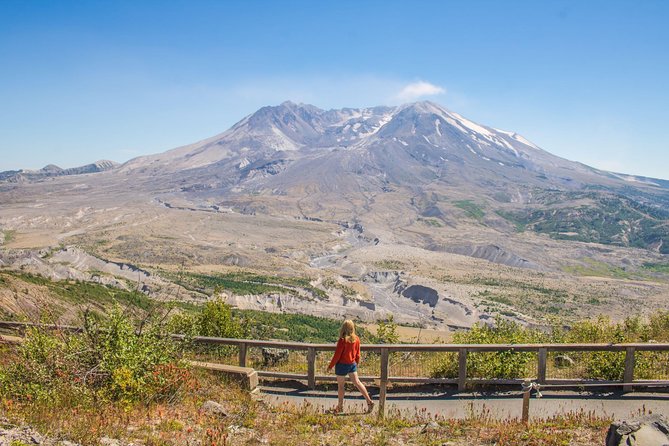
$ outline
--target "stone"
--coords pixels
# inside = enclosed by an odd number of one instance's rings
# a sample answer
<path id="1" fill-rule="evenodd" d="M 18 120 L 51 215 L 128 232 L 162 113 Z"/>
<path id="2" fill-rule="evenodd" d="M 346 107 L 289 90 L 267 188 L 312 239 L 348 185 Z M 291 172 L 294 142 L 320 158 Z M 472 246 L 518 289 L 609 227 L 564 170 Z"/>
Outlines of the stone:
<path id="1" fill-rule="evenodd" d="M 660 415 L 655 414 L 647 416 L 635 418 L 628 420 L 619 420 L 611 424 L 606 439 L 605 446 L 669 446 L 669 424 L 665 418 Z"/>
<path id="2" fill-rule="evenodd" d="M 261 351 L 263 359 L 263 366 L 273 366 L 283 362 L 287 361 L 289 356 L 289 350 L 285 349 L 272 348 L 266 347 L 268 348 L 262 348 Z"/>
<path id="3" fill-rule="evenodd" d="M 104 437 L 100 438 L 99 442 L 101 446 L 121 446 L 121 444 L 120 440 L 108 437 Z"/>
<path id="4" fill-rule="evenodd" d="M 431 421 L 427 423 L 426 423 L 421 430 L 420 433 L 425 434 L 423 433 L 434 432 L 440 430 L 440 425 L 435 421 Z"/>
<path id="5" fill-rule="evenodd" d="M 565 354 L 561 355 L 559 355 L 554 358 L 554 365 L 558 368 L 565 368 L 570 367 L 574 365 L 574 361 L 572 358 Z"/>
<path id="6" fill-rule="evenodd" d="M 231 425 L 227 427 L 229 434 L 234 435 L 245 436 L 252 435 L 256 432 L 252 429 L 237 425 Z"/>
<path id="7" fill-rule="evenodd" d="M 205 412 L 209 414 L 216 415 L 223 417 L 227 417 L 228 415 L 224 408 L 221 404 L 211 400 L 208 400 L 203 404 L 201 409 Z"/>
<path id="8" fill-rule="evenodd" d="M 29 426 L 25 426 L 19 427 L 8 422 L 4 419 L 0 419 L 0 445 L 9 445 L 13 444 L 30 445 L 37 445 L 52 446 L 56 445 L 61 446 L 80 446 L 78 443 L 70 442 L 66 440 L 60 440 L 50 437 L 45 437 Z"/>

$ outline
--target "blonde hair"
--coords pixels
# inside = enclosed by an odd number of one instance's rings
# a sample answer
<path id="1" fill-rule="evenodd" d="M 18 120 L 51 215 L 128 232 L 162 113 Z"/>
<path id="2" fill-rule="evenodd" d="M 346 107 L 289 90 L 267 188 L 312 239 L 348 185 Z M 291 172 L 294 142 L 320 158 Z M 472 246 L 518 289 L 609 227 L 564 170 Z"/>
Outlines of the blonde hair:
<path id="1" fill-rule="evenodd" d="M 345 320 L 341 326 L 339 334 L 339 338 L 343 339 L 348 342 L 354 342 L 357 338 L 355 331 L 355 326 L 352 320 Z"/>

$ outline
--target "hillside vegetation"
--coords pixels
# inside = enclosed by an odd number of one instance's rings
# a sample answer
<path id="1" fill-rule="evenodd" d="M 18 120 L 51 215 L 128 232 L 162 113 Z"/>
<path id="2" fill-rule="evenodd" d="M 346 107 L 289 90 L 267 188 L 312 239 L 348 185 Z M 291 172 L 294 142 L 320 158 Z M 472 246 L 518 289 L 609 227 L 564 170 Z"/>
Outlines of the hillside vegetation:
<path id="1" fill-rule="evenodd" d="M 584 191 L 572 192 L 547 190 L 537 192 L 537 204 L 541 204 L 542 208 L 530 205 L 524 210 L 502 211 L 497 213 L 515 224 L 520 231 L 528 229 L 537 232 L 547 234 L 556 239 L 598 243 L 608 245 L 628 246 L 656 250 L 662 254 L 669 254 L 669 210 L 656 202 L 661 199 L 654 196 L 655 203 L 651 203 L 637 196 L 633 191 L 626 195 L 597 191 Z"/>
<path id="2" fill-rule="evenodd" d="M 203 302 L 197 303 L 176 300 L 164 302 L 158 301 L 139 291 L 122 289 L 97 283 L 71 280 L 63 281 L 54 281 L 32 274 L 2 271 L 0 275 L 0 290 L 8 294 L 4 301 L 0 298 L 0 315 L 4 320 L 39 320 L 78 325 L 83 324 L 82 315 L 84 311 L 103 319 L 117 304 L 140 320 L 151 312 L 169 313 L 172 322 L 170 328 L 175 332 L 192 332 L 193 317 L 210 307 Z M 291 341 L 320 342 L 335 342 L 341 321 L 301 314 L 267 313 L 261 311 L 234 309 L 224 306 L 231 318 L 238 322 L 241 331 L 231 333 L 231 337 L 249 337 L 257 339 L 277 339 Z M 178 280 L 186 286 L 196 288 L 209 295 L 225 290 L 230 291 L 234 289 L 245 293 L 266 292 L 267 288 L 288 292 L 293 289 L 287 287 L 310 287 L 308 279 L 269 277 L 244 273 L 233 273 L 221 276 L 180 274 Z M 206 331 L 201 333 L 213 336 L 224 336 L 226 323 L 222 323 L 220 333 Z M 359 331 L 363 339 L 373 340 L 372 335 L 363 329 Z"/>

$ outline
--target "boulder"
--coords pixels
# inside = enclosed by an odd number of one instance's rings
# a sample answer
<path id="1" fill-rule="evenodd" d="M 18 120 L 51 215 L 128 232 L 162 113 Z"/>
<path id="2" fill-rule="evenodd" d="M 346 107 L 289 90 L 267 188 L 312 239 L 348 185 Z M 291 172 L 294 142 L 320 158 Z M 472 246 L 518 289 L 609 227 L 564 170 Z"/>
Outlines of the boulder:
<path id="1" fill-rule="evenodd" d="M 228 417 L 227 413 L 224 408 L 221 404 L 211 400 L 209 400 L 202 404 L 202 410 L 208 414 L 213 415 L 217 415 L 223 417 Z"/>
<path id="2" fill-rule="evenodd" d="M 669 446 L 669 424 L 665 418 L 660 415 L 652 415 L 635 418 L 628 420 L 619 420 L 612 423 L 608 431 L 605 444 L 607 446 Z"/>
<path id="3" fill-rule="evenodd" d="M 263 366 L 273 366 L 283 362 L 287 361 L 289 356 L 289 350 L 285 349 L 271 348 L 262 348 L 261 351 L 263 359 Z"/>
<path id="4" fill-rule="evenodd" d="M 563 355 L 559 355 L 554 358 L 554 363 L 555 367 L 560 368 L 565 368 L 570 367 L 574 365 L 574 360 L 566 354 L 561 354 Z"/>

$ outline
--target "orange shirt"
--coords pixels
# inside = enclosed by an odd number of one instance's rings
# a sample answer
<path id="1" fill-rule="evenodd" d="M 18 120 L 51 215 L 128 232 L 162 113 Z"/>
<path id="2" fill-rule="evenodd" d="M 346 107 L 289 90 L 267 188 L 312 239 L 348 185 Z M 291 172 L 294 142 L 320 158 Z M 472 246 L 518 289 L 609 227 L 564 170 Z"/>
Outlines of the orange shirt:
<path id="1" fill-rule="evenodd" d="M 355 362 L 357 365 L 360 361 L 360 341 L 358 337 L 352 342 L 348 342 L 342 338 L 338 340 L 336 349 L 333 357 L 328 368 L 332 368 L 336 363 L 351 364 Z"/>

